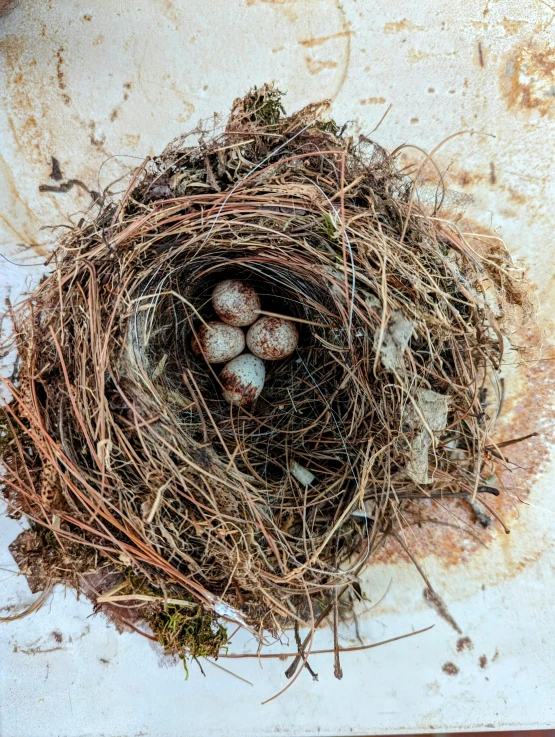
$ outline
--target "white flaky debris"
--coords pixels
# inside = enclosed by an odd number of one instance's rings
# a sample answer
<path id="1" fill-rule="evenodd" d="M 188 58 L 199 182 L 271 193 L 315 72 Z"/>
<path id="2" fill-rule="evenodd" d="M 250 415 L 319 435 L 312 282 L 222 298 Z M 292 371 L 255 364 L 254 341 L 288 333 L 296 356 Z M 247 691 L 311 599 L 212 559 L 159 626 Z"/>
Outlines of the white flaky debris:
<path id="1" fill-rule="evenodd" d="M 432 482 L 428 474 L 428 462 L 429 452 L 434 442 L 435 434 L 444 430 L 447 424 L 450 397 L 427 389 L 420 388 L 416 394 L 415 400 L 418 412 L 414 406 L 410 406 L 407 411 L 406 420 L 412 424 L 416 430 L 411 449 L 411 460 L 407 463 L 406 470 L 407 475 L 416 483 L 427 484 Z"/>
<path id="2" fill-rule="evenodd" d="M 290 471 L 293 476 L 304 486 L 308 486 L 315 480 L 315 476 L 307 469 L 295 461 L 293 461 L 290 466 Z"/>
<path id="3" fill-rule="evenodd" d="M 371 520 L 375 517 L 377 504 L 374 500 L 366 500 L 363 505 L 364 509 L 355 509 L 351 514 L 352 518 L 362 519 L 366 519 Z"/>
<path id="4" fill-rule="evenodd" d="M 236 622 L 250 631 L 250 629 L 244 619 L 243 615 L 236 609 L 221 600 L 216 600 L 213 606 L 213 610 L 217 615 L 229 620 Z"/>
<path id="5" fill-rule="evenodd" d="M 401 367 L 403 363 L 403 356 L 406 349 L 412 336 L 414 328 L 414 323 L 406 318 L 400 310 L 395 310 L 394 309 L 382 335 L 380 327 L 376 332 L 374 336 L 374 348 L 379 351 L 381 363 L 386 370 L 393 370 Z"/>

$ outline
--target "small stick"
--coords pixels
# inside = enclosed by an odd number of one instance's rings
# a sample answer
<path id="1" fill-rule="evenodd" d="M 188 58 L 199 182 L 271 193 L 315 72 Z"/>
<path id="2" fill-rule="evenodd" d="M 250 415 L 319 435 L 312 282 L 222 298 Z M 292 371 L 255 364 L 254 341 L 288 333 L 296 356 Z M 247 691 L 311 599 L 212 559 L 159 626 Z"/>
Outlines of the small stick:
<path id="1" fill-rule="evenodd" d="M 436 625 L 430 625 L 428 627 L 374 643 L 363 645 L 344 648 L 339 647 L 337 651 L 341 653 L 358 652 L 374 648 L 424 633 L 432 629 Z M 287 653 L 243 653 L 219 654 L 218 658 L 235 659 L 251 658 L 264 659 L 281 659 L 295 656 L 296 659 L 301 657 L 298 653 L 292 652 Z M 312 650 L 311 655 L 331 654 L 335 651 L 332 649 L 324 649 L 320 650 Z"/>
<path id="2" fill-rule="evenodd" d="M 236 678 L 241 681 L 252 687 L 255 685 L 252 682 L 242 677 L 228 669 L 225 668 L 207 657 L 205 657 L 204 660 L 209 663 L 213 666 Z"/>
<path id="3" fill-rule="evenodd" d="M 257 310 L 256 312 L 260 315 L 279 318 L 286 320 L 315 326 L 325 328 L 329 328 L 330 326 L 325 324 L 312 321 L 300 318 L 293 317 L 263 310 Z"/>
<path id="4" fill-rule="evenodd" d="M 334 590 L 333 617 L 333 627 L 334 649 L 334 675 L 336 679 L 341 680 L 343 677 L 343 673 L 340 661 L 339 650 L 338 625 L 338 598 L 337 589 Z"/>
<path id="5" fill-rule="evenodd" d="M 298 649 L 299 654 L 302 656 L 302 642 L 300 636 L 299 629 L 299 625 L 297 621 L 295 621 L 295 630 L 294 628 L 295 639 Z M 306 669 L 308 670 L 312 677 L 314 681 L 319 681 L 318 674 L 314 672 L 309 664 L 308 660 L 306 660 L 305 665 Z"/>

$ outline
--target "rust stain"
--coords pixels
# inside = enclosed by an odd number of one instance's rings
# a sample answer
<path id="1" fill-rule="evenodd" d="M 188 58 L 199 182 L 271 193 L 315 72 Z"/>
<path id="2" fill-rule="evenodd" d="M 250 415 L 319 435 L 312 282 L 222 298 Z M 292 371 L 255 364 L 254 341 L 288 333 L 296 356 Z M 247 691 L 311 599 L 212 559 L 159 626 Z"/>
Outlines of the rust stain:
<path id="1" fill-rule="evenodd" d="M 359 101 L 361 105 L 380 104 L 384 104 L 386 101 L 386 99 L 382 97 L 371 97 L 369 98 L 363 98 Z"/>
<path id="2" fill-rule="evenodd" d="M 452 676 L 453 676 L 457 675 L 460 671 L 459 667 L 454 664 L 455 663 L 450 662 L 446 662 L 442 667 L 442 671 L 446 674 Z"/>
<path id="3" fill-rule="evenodd" d="M 483 45 L 481 41 L 479 41 L 477 45 L 478 65 L 482 68 L 486 67 L 485 66 L 485 59 Z"/>
<path id="4" fill-rule="evenodd" d="M 404 31 L 421 31 L 426 29 L 422 26 L 417 25 L 408 19 L 405 18 L 399 21 L 391 21 L 386 23 L 382 28 L 382 32 L 386 34 L 393 34 L 400 33 Z"/>
<path id="5" fill-rule="evenodd" d="M 509 199 L 512 202 L 516 204 L 523 205 L 527 203 L 526 197 L 522 194 L 513 189 L 510 186 L 507 190 Z"/>
<path id="6" fill-rule="evenodd" d="M 132 82 L 127 82 L 123 84 L 123 95 L 122 102 L 116 105 L 116 106 L 112 111 L 110 115 L 110 121 L 113 122 L 118 118 L 121 108 L 124 102 L 128 100 L 130 91 L 132 87 Z M 163 78 L 170 78 L 172 75 L 168 74 Z M 98 142 L 96 143 L 93 142 L 93 145 L 99 145 Z M 100 141 L 100 145 L 102 145 L 103 141 Z M 88 126 L 91 126 L 90 122 Z M 93 131 L 93 137 L 94 135 L 94 129 Z M 181 118 L 178 119 L 181 120 Z"/>
<path id="7" fill-rule="evenodd" d="M 505 60 L 500 79 L 500 85 L 502 93 L 505 97 L 508 109 L 517 109 L 523 111 L 537 110 L 542 117 L 555 112 L 555 46 L 541 46 L 533 40 L 524 43 L 520 42 L 513 49 Z"/>
<path id="8" fill-rule="evenodd" d="M 38 255 L 46 257 L 48 252 L 35 243 L 36 232 L 39 226 L 38 219 L 19 192 L 12 171 L 4 159 L 0 154 L 0 181 L 3 185 L 3 192 L 9 199 L 3 205 L 3 211 L 0 215 L 0 219 L 16 236 L 20 242 L 31 245 Z"/>
<path id="9" fill-rule="evenodd" d="M 246 0 L 247 7 L 251 7 L 257 5 L 263 5 L 281 8 L 281 12 L 293 22 L 298 21 L 298 16 L 294 9 L 297 0 Z"/>
<path id="10" fill-rule="evenodd" d="M 320 73 L 325 70 L 330 69 L 334 69 L 338 67 L 338 62 L 330 60 L 321 61 L 319 60 L 315 60 L 309 56 L 305 56 L 305 62 L 308 70 L 311 75 L 315 75 Z"/>
<path id="11" fill-rule="evenodd" d="M 523 20 L 519 20 L 509 19 L 505 16 L 500 23 L 504 30 L 508 35 L 514 35 L 520 32 L 520 30 L 523 26 L 527 25 L 527 21 Z"/>
<path id="12" fill-rule="evenodd" d="M 482 182 L 484 177 L 481 173 L 472 173 L 466 170 L 462 169 L 453 174 L 452 172 L 452 177 L 454 181 L 459 187 L 466 188 L 470 186 L 474 186 Z"/>
<path id="13" fill-rule="evenodd" d="M 298 43 L 304 47 L 311 48 L 317 47 L 322 45 L 328 41 L 334 39 L 347 37 L 352 35 L 354 33 L 350 30 L 344 30 L 339 32 L 325 36 L 301 40 Z"/>
<path id="14" fill-rule="evenodd" d="M 83 16 L 83 20 L 88 22 L 92 21 L 92 15 L 88 14 L 86 14 Z"/>
<path id="15" fill-rule="evenodd" d="M 332 97 L 332 101 L 337 98 L 347 78 L 351 57 L 351 34 L 349 31 L 349 24 L 341 0 L 335 0 L 336 6 L 342 17 L 342 22 L 343 32 L 345 35 L 346 42 L 344 62 L 341 76 L 338 83 L 338 87 Z"/>
<path id="16" fill-rule="evenodd" d="M 64 59 L 63 54 L 64 48 L 60 47 L 56 53 L 57 61 L 56 68 L 58 83 L 58 87 L 62 90 L 66 89 L 66 84 L 63 69 Z"/>
<path id="17" fill-rule="evenodd" d="M 487 656 L 485 655 L 481 655 L 479 659 L 479 664 L 480 668 L 485 669 L 487 665 L 488 661 Z"/>
<path id="18" fill-rule="evenodd" d="M 89 139 L 91 144 L 96 147 L 102 149 L 106 140 L 106 135 L 102 132 L 98 133 L 96 126 L 96 122 L 93 120 L 89 120 Z"/>
<path id="19" fill-rule="evenodd" d="M 160 0 L 161 11 L 164 16 L 172 23 L 177 27 L 179 24 L 179 14 L 176 8 L 171 0 Z"/>
<path id="20" fill-rule="evenodd" d="M 185 123 L 191 118 L 195 111 L 195 107 L 192 103 L 185 101 L 182 102 L 184 109 L 177 117 L 177 120 L 181 123 Z"/>
<path id="21" fill-rule="evenodd" d="M 493 187 L 497 182 L 497 177 L 496 175 L 494 162 L 492 161 L 490 164 L 489 182 Z"/>
<path id="22" fill-rule="evenodd" d="M 425 588 L 423 594 L 424 601 L 430 606 L 436 610 L 437 614 L 449 624 L 458 634 L 462 634 L 462 631 L 460 627 L 449 611 L 444 601 L 435 591 L 430 588 Z"/>
<path id="23" fill-rule="evenodd" d="M 24 40 L 11 34 L 0 41 L 0 54 L 4 55 L 5 61 L 3 70 L 6 76 L 10 93 L 11 109 L 6 108 L 7 122 L 17 146 L 29 161 L 39 162 L 40 154 L 40 139 L 35 115 L 40 112 L 40 107 L 29 95 L 25 77 L 22 70 L 24 66 L 22 62 L 24 51 Z M 17 116 L 19 125 L 15 124 L 12 115 L 12 110 Z"/>
<path id="24" fill-rule="evenodd" d="M 92 43 L 93 46 L 101 45 L 105 40 L 105 38 L 103 34 L 101 33 L 96 37 Z"/>
<path id="25" fill-rule="evenodd" d="M 407 58 L 411 64 L 417 63 L 421 61 L 430 57 L 431 53 L 427 51 L 420 49 L 410 49 L 407 53 Z"/>
<path id="26" fill-rule="evenodd" d="M 473 645 L 472 640 L 467 636 L 458 639 L 457 644 L 457 652 L 461 652 L 464 650 L 473 650 Z"/>

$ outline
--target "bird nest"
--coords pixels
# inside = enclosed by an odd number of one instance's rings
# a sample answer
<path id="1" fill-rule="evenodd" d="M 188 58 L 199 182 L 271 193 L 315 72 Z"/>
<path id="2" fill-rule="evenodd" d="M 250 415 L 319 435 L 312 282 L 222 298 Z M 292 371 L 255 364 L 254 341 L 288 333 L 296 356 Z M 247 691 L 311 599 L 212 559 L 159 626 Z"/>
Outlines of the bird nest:
<path id="1" fill-rule="evenodd" d="M 287 118 L 277 90 L 266 86 L 235 102 L 224 130 L 190 146 L 180 139 L 136 170 L 118 199 L 105 194 L 94 217 L 82 222 L 62 239 L 51 275 L 12 312 L 19 363 L 3 422 L 4 493 L 13 514 L 24 514 L 32 524 L 11 548 L 35 589 L 61 582 L 83 590 L 116 620 L 139 629 L 142 621 L 168 650 L 186 656 L 217 655 L 227 644 L 229 620 L 263 637 L 294 627 L 314 628 L 329 616 L 337 623 L 338 600 L 358 585 L 359 575 L 390 534 L 400 536 L 404 504 L 454 496 L 482 500 L 502 459 L 490 437 L 496 411 L 484 411 L 483 394 L 498 373 L 504 350 L 507 307 L 526 302 L 520 275 L 499 239 L 485 239 L 478 250 L 439 214 L 440 187 L 434 206 L 420 204 L 416 183 L 400 169 L 397 158 L 362 136 L 357 143 L 322 115 L 325 105 L 308 107 Z M 208 364 L 190 346 L 201 325 L 214 319 L 210 294 L 225 279 L 246 280 L 261 296 L 261 312 L 285 317 L 298 328 L 298 347 L 289 358 L 267 362 L 264 389 L 253 404 L 231 405 L 222 395 L 221 366 Z"/>

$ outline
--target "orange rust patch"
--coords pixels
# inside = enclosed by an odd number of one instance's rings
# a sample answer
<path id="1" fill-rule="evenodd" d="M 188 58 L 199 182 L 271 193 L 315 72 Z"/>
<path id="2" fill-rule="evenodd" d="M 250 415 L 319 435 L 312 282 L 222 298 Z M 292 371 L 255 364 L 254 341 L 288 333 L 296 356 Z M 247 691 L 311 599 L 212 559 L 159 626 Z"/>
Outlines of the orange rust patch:
<path id="1" fill-rule="evenodd" d="M 308 70 L 311 75 L 316 75 L 327 69 L 334 69 L 338 67 L 338 62 L 330 60 L 321 61 L 312 59 L 309 55 L 305 57 L 305 62 Z"/>
<path id="2" fill-rule="evenodd" d="M 387 34 L 391 34 L 400 33 L 404 31 L 418 31 L 425 30 L 423 26 L 416 25 L 411 21 L 405 18 L 399 21 L 392 21 L 385 24 L 382 29 L 383 33 Z"/>
<path id="3" fill-rule="evenodd" d="M 291 20 L 291 22 L 297 22 L 298 17 L 293 8 L 296 4 L 298 0 L 246 0 L 246 5 L 249 7 L 257 5 L 266 5 L 281 8 L 281 12 Z"/>
<path id="4" fill-rule="evenodd" d="M 452 174 L 453 179 L 457 186 L 464 188 L 475 185 L 480 183 L 484 180 L 485 176 L 480 173 L 473 173 L 463 169 L 462 169 L 457 172 Z"/>
<path id="5" fill-rule="evenodd" d="M 304 47 L 311 48 L 316 47 L 322 45 L 328 41 L 333 39 L 351 36 L 353 32 L 349 30 L 345 30 L 340 32 L 325 36 L 308 39 L 304 40 L 300 40 L 298 43 Z"/>
<path id="6" fill-rule="evenodd" d="M 450 662 L 446 662 L 442 667 L 442 671 L 446 674 L 452 676 L 453 676 L 457 675 L 460 671 L 459 667 L 454 664 L 455 663 Z"/>
<path id="7" fill-rule="evenodd" d="M 368 98 L 364 98 L 360 100 L 360 104 L 362 105 L 379 104 L 384 104 L 386 101 L 386 99 L 382 97 L 372 97 Z"/>
<path id="8" fill-rule="evenodd" d="M 27 64 L 24 60 L 24 40 L 14 35 L 9 35 L 0 41 L 0 54 L 4 56 L 5 63 L 3 68 L 7 81 L 7 85 L 10 90 L 10 100 L 12 104 L 10 109 L 6 108 L 7 121 L 16 144 L 28 161 L 38 162 L 40 158 L 40 142 L 41 138 L 38 134 L 36 117 L 42 118 L 42 101 L 35 101 L 30 97 L 23 70 Z M 12 118 L 12 114 L 17 115 L 17 126 Z"/>
<path id="9" fill-rule="evenodd" d="M 506 100 L 508 109 L 518 109 L 524 111 L 537 110 L 541 116 L 552 114 L 555 109 L 555 46 L 540 47 L 535 41 L 531 40 L 523 44 L 521 41 L 510 53 L 505 61 L 500 80 L 501 90 Z"/>
<path id="10" fill-rule="evenodd" d="M 518 192 L 512 188 L 508 188 L 508 192 L 509 200 L 514 203 L 521 205 L 526 204 L 527 201 L 525 196 Z"/>
<path id="11" fill-rule="evenodd" d="M 500 24 L 508 35 L 514 35 L 518 33 L 522 27 L 528 23 L 524 20 L 519 20 L 509 19 L 506 17 L 504 17 Z"/>
<path id="12" fill-rule="evenodd" d="M 64 63 L 64 59 L 62 53 L 65 49 L 61 46 L 56 53 L 57 59 L 57 65 L 56 65 L 58 84 L 59 88 L 63 90 L 66 86 L 64 75 L 62 68 Z"/>

